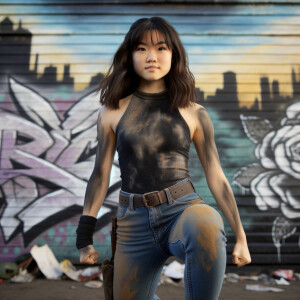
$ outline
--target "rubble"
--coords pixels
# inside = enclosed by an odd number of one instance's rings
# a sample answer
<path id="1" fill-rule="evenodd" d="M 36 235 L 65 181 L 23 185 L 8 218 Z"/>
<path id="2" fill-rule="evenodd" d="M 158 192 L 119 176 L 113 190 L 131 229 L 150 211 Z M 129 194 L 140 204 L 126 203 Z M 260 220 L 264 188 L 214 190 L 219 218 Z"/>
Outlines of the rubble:
<path id="1" fill-rule="evenodd" d="M 294 271 L 290 269 L 285 270 L 281 269 L 277 269 L 279 270 L 274 271 L 272 274 L 274 278 L 279 279 L 283 278 L 290 281 L 295 281 L 297 280 L 293 277 Z"/>
<path id="2" fill-rule="evenodd" d="M 16 263 L 10 262 L 0 263 L 0 278 L 3 279 L 8 279 L 14 276 L 18 273 L 18 265 Z"/>
<path id="3" fill-rule="evenodd" d="M 254 285 L 246 284 L 245 289 L 247 290 L 254 291 L 265 292 L 269 291 L 276 292 L 283 292 L 284 290 L 279 288 L 269 287 L 270 286 L 256 285 L 258 284 Z"/>
<path id="4" fill-rule="evenodd" d="M 89 281 L 84 283 L 85 286 L 91 288 L 99 288 L 103 286 L 103 283 L 100 281 L 92 280 L 94 281 Z"/>
<path id="5" fill-rule="evenodd" d="M 20 283 L 24 283 L 31 282 L 34 278 L 34 276 L 25 269 L 26 270 L 21 270 L 18 275 L 13 276 L 10 280 L 11 282 Z"/>
<path id="6" fill-rule="evenodd" d="M 102 272 L 99 266 L 94 266 L 81 269 L 77 269 L 68 259 L 58 262 L 50 248 L 46 245 L 39 247 L 35 245 L 31 249 L 30 254 L 24 255 L 15 262 L 9 263 L 4 263 L 0 264 L 0 279 L 8 279 L 14 283 L 30 283 L 42 273 L 48 279 L 60 280 L 66 278 L 77 282 L 81 282 L 84 286 L 91 288 L 101 288 L 103 284 Z M 300 280 L 300 274 L 290 269 L 278 269 L 268 274 L 262 273 L 258 274 L 242 275 L 233 272 L 229 272 L 224 275 L 224 284 L 228 283 L 245 283 L 245 290 L 260 292 L 283 292 L 284 288 L 274 287 L 279 285 L 288 287 L 292 282 Z M 159 282 L 159 285 L 171 284 L 172 285 L 182 287 L 184 286 L 184 271 L 185 265 L 175 260 L 163 268 Z M 248 284 L 247 281 L 254 281 L 256 284 Z"/>
<path id="7" fill-rule="evenodd" d="M 47 244 L 40 247 L 36 246 L 38 245 L 33 246 L 30 252 L 32 256 L 35 260 L 36 261 L 38 266 L 41 271 L 45 276 L 48 279 L 59 279 L 63 273 L 63 270 L 48 245 Z"/>

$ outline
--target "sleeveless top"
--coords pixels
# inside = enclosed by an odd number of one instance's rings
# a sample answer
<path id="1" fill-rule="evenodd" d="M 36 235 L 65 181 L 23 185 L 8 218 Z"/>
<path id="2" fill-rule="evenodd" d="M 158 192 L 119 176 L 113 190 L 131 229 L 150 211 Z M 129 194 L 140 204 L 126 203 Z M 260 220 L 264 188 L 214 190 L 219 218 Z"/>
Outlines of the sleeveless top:
<path id="1" fill-rule="evenodd" d="M 170 111 L 167 91 L 156 93 L 145 93 L 140 91 L 136 91 L 118 124 L 116 130 L 116 146 L 119 158 L 119 164 L 121 173 L 122 183 L 121 189 L 126 192 L 140 194 L 164 189 L 188 177 L 188 163 L 190 144 L 190 131 L 187 124 L 181 115 L 178 109 Z"/>

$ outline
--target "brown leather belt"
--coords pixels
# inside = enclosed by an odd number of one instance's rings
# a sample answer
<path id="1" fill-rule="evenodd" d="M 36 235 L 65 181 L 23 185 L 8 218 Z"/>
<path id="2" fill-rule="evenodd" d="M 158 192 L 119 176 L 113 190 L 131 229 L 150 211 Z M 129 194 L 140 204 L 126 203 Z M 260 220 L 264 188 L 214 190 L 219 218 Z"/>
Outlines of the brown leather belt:
<path id="1" fill-rule="evenodd" d="M 151 192 L 140 195 L 135 195 L 133 198 L 133 207 L 140 207 L 144 206 L 147 207 L 151 207 L 156 206 L 163 203 L 169 202 L 173 199 L 174 200 L 187 194 L 194 192 L 195 190 L 191 182 L 189 181 L 184 182 L 184 183 L 164 189 L 165 190 Z M 129 195 L 125 195 L 120 193 L 119 198 L 119 202 L 121 206 L 129 206 Z M 167 193 L 169 193 L 171 198 L 172 199 L 168 200 Z"/>

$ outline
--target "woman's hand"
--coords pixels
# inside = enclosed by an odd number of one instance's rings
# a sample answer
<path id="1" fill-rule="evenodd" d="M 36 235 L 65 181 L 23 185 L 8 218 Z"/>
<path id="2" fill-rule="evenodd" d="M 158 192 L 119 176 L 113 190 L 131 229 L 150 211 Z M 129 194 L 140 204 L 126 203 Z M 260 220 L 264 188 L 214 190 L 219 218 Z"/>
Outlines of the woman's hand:
<path id="1" fill-rule="evenodd" d="M 237 241 L 234 247 L 232 255 L 232 260 L 233 264 L 237 264 L 238 267 L 241 267 L 247 264 L 251 263 L 251 257 L 249 251 L 248 246 L 246 241 Z"/>
<path id="2" fill-rule="evenodd" d="M 79 249 L 80 259 L 80 261 L 81 263 L 94 264 L 97 262 L 98 256 L 98 252 L 94 249 L 93 245 L 89 245 L 89 246 Z"/>

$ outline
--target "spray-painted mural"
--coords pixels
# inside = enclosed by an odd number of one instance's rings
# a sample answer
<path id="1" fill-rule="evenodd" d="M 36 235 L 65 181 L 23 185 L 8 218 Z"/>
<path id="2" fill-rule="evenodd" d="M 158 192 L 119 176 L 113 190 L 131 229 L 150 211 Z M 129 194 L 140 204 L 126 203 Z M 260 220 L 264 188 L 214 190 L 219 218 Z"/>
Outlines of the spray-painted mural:
<path id="1" fill-rule="evenodd" d="M 274 243 L 278 250 L 278 261 L 281 262 L 280 249 L 281 243 L 288 237 L 296 232 L 297 226 L 293 221 L 300 218 L 300 200 L 299 196 L 300 170 L 300 101 L 291 105 L 286 108 L 286 115 L 281 121 L 279 127 L 274 128 L 268 119 L 263 119 L 253 116 L 240 116 L 247 135 L 256 145 L 255 152 L 258 162 L 249 165 L 245 167 L 239 172 L 235 178 L 236 183 L 243 188 L 250 190 L 255 197 L 256 206 L 262 211 L 279 209 L 282 215 L 275 218 L 273 222 L 272 231 L 272 236 Z"/>
<path id="2" fill-rule="evenodd" d="M 94 154 L 93 150 L 96 146 L 96 123 L 99 105 L 94 93 L 89 94 L 76 102 L 66 111 L 64 119 L 59 118 L 55 110 L 49 102 L 34 91 L 22 85 L 10 77 L 8 83 L 11 97 L 18 108 L 18 114 L 7 111 L 0 111 L 1 121 L 1 178 L 2 190 L 6 203 L 0 223 L 3 229 L 4 241 L 9 242 L 21 223 L 25 245 L 35 236 L 25 234 L 35 228 L 36 236 L 46 228 L 39 228 L 42 222 L 49 226 L 48 218 L 75 205 L 82 206 L 86 185 L 86 181 L 90 175 L 94 162 Z M 112 169 L 110 182 L 112 187 L 118 187 L 119 175 L 118 163 L 115 162 Z M 106 202 L 98 217 L 102 217 L 106 213 L 111 211 Z M 116 201 L 113 196 L 112 202 Z M 18 95 L 22 95 L 21 100 Z"/>
<path id="3" fill-rule="evenodd" d="M 93 168 L 96 142 L 96 120 L 100 105 L 95 90 L 108 68 L 112 56 L 133 21 L 144 16 L 159 15 L 168 19 L 177 29 L 188 52 L 191 69 L 195 76 L 199 102 L 206 107 L 214 123 L 216 140 L 223 169 L 233 188 L 247 235 L 253 261 L 259 263 L 300 261 L 298 221 L 300 214 L 300 73 L 300 39 L 296 34 L 299 24 L 300 6 L 277 5 L 249 6 L 196 5 L 192 6 L 147 6 L 147 15 L 144 6 L 111 6 L 107 5 L 67 6 L 38 6 L 42 1 L 36 0 L 37 5 L 2 5 L 0 20 L 0 229 L 0 261 L 6 261 L 28 252 L 34 244 L 48 244 L 59 259 L 68 258 L 78 263 L 77 251 L 75 245 L 75 231 L 82 208 L 86 184 Z M 110 185 L 105 202 L 98 215 L 98 222 L 94 240 L 102 258 L 109 256 L 110 239 L 109 235 L 111 215 L 115 213 L 120 182 L 118 158 L 116 153 L 110 180 Z M 199 192 L 211 205 L 215 204 L 206 184 L 195 150 L 192 146 L 189 161 L 190 174 Z M 232 250 L 233 236 L 227 225 L 228 253 Z"/>

